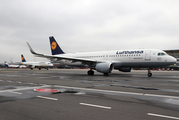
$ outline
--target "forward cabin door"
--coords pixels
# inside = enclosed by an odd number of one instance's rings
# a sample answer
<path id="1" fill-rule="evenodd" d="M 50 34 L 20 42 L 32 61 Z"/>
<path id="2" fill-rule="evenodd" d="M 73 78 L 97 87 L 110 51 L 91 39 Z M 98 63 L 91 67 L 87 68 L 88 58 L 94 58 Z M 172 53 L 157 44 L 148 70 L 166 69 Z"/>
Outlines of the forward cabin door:
<path id="1" fill-rule="evenodd" d="M 151 59 L 151 50 L 146 50 L 145 53 L 145 59 L 146 61 L 150 61 Z"/>

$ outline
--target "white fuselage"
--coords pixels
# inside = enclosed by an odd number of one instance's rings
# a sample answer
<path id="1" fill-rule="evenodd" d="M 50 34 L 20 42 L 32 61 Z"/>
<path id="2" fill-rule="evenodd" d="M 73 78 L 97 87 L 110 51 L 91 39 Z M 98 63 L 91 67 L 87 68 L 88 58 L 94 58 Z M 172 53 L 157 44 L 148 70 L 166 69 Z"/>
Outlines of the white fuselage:
<path id="1" fill-rule="evenodd" d="M 26 66 L 22 65 L 15 65 L 17 64 L 10 65 L 7 63 L 5 63 L 5 66 L 8 68 L 26 68 Z"/>
<path id="2" fill-rule="evenodd" d="M 72 57 L 86 59 L 91 59 L 102 62 L 110 62 L 114 64 L 114 68 L 119 67 L 150 67 L 165 66 L 170 65 L 176 63 L 176 59 L 173 57 L 168 55 L 168 54 L 161 50 L 151 49 L 135 49 L 133 50 L 115 50 L 111 51 L 93 52 L 74 53 L 72 54 L 60 54 L 60 56 L 62 56 L 67 57 L 65 56 Z M 77 65 L 84 64 L 81 62 L 77 62 L 69 60 L 60 60 L 61 63 L 69 65 Z M 54 55 L 57 56 L 59 55 Z"/>
<path id="3" fill-rule="evenodd" d="M 28 66 L 32 67 L 30 68 L 39 67 L 53 67 L 53 64 L 50 62 L 21 62 L 21 64 Z"/>

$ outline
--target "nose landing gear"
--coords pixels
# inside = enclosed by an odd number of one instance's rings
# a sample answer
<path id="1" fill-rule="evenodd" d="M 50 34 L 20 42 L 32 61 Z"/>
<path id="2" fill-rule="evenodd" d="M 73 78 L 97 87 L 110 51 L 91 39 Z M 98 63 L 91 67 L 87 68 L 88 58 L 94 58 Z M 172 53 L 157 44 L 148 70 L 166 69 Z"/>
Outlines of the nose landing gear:
<path id="1" fill-rule="evenodd" d="M 147 74 L 149 78 L 150 76 L 151 78 L 152 74 L 150 70 L 150 68 L 148 68 L 148 74 Z"/>

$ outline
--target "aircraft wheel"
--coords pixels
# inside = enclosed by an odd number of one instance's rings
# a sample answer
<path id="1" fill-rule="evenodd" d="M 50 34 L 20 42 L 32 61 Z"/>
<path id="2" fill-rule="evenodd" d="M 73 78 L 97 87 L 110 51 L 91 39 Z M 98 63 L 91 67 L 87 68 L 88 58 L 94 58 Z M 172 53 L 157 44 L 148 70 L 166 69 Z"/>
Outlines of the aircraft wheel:
<path id="1" fill-rule="evenodd" d="M 94 75 L 94 71 L 93 70 L 91 75 Z"/>
<path id="2" fill-rule="evenodd" d="M 152 73 L 148 73 L 148 77 L 151 77 L 152 75 Z"/>
<path id="3" fill-rule="evenodd" d="M 33 68 L 30 69 L 33 70 Z"/>
<path id="4" fill-rule="evenodd" d="M 90 70 L 86 73 L 88 73 L 88 75 L 94 75 L 94 71 Z"/>

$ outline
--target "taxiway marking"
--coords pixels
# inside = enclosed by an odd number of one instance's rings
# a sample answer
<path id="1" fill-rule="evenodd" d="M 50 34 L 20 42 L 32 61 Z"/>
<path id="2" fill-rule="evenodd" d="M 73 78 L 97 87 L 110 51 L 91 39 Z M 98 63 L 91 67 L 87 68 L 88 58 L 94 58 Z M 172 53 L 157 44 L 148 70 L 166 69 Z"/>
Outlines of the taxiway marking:
<path id="1" fill-rule="evenodd" d="M 73 87 L 63 86 L 53 85 L 56 87 L 64 88 L 71 89 L 82 90 L 86 91 L 90 91 L 103 92 L 108 93 L 123 94 L 134 95 L 147 96 L 156 97 L 171 98 L 175 98 L 179 99 L 179 97 L 178 96 L 174 96 L 162 95 L 152 94 L 138 93 L 130 92 L 116 91 L 106 90 L 92 89 L 83 88 Z"/>
<path id="2" fill-rule="evenodd" d="M 143 95 L 148 96 L 158 97 L 171 98 L 175 98 L 179 99 L 179 97 L 175 96 L 162 95 L 152 94 L 145 94 Z"/>
<path id="3" fill-rule="evenodd" d="M 98 105 L 91 104 L 83 103 L 79 103 L 80 105 L 84 105 L 94 107 L 102 108 L 107 109 L 111 109 L 111 107 L 102 106 Z"/>
<path id="4" fill-rule="evenodd" d="M 47 97 L 40 96 L 36 96 L 39 98 L 41 98 L 51 100 L 57 100 L 59 99 Z"/>
<path id="5" fill-rule="evenodd" d="M 32 87 L 20 88 L 11 90 L 11 92 L 23 90 L 34 89 L 48 87 L 50 87 L 50 85 L 45 85 L 47 86 L 38 86 Z M 9 90 L 4 90 L 0 91 L 0 93 L 5 92 L 9 92 Z"/>
<path id="6" fill-rule="evenodd" d="M 17 94 L 21 94 L 23 93 L 17 92 L 9 91 L 8 92 Z"/>
<path id="7" fill-rule="evenodd" d="M 179 99 L 179 97 L 177 96 L 160 95 L 154 94 L 137 93 L 131 92 L 116 91 L 106 90 L 92 89 L 81 88 L 77 87 L 62 86 L 55 85 L 53 86 L 58 87 L 70 89 L 84 90 L 89 91 L 103 92 L 117 94 L 122 94 L 135 95 L 146 96 L 157 97 L 170 98 L 174 98 Z M 28 89 L 47 87 L 51 86 L 52 85 L 42 84 L 37 84 L 39 85 L 44 85 L 42 86 L 35 87 L 23 88 L 19 89 L 15 89 L 12 91 L 24 90 Z M 2 82 L 9 82 L 11 81 L 4 80 L 0 80 Z M 6 90 L 2 90 L 4 91 L 0 91 L 0 93 L 3 92 L 9 92 Z M 17 81 L 15 82 L 17 83 L 21 83 L 23 82 Z M 28 84 L 35 84 L 37 83 L 25 83 Z"/>
<path id="8" fill-rule="evenodd" d="M 148 113 L 148 115 L 153 116 L 166 118 L 174 119 L 179 120 L 179 118 L 178 117 L 174 117 L 170 116 L 162 115 L 150 113 Z"/>
<path id="9" fill-rule="evenodd" d="M 75 87 L 61 86 L 55 85 L 53 86 L 58 87 L 70 89 L 76 89 L 80 90 L 93 91 L 103 92 L 116 93 L 125 94 L 138 95 L 144 95 L 144 93 L 136 93 L 130 92 L 116 91 L 105 90 L 93 89 L 81 88 Z"/>

